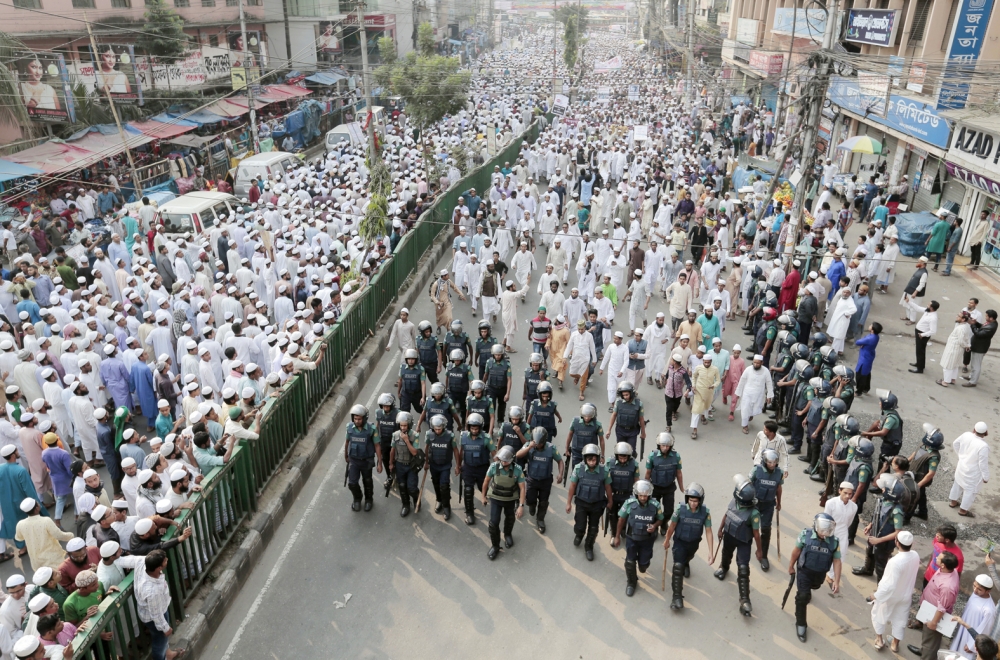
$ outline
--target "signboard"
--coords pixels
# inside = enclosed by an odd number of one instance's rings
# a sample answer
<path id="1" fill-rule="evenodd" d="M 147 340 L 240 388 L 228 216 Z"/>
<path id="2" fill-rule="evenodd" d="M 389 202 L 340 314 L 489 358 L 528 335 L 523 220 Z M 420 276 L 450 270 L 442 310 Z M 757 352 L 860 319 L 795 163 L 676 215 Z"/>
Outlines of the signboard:
<path id="1" fill-rule="evenodd" d="M 906 86 L 906 90 L 922 93 L 927 69 L 927 64 L 920 62 L 913 62 L 910 66 L 910 71 Z"/>
<path id="2" fill-rule="evenodd" d="M 30 118 L 34 121 L 47 123 L 52 122 L 74 122 L 75 118 L 73 99 L 68 82 L 68 76 L 63 55 L 54 53 L 35 53 L 25 52 L 19 54 L 8 67 L 15 73 L 19 92 Z"/>
<path id="3" fill-rule="evenodd" d="M 366 28 L 376 28 L 395 27 L 396 23 L 395 14 L 364 14 L 364 23 Z M 358 25 L 358 17 L 356 12 L 349 14 L 339 22 L 343 25 Z M 446 28 L 443 34 L 447 34 Z"/>
<path id="4" fill-rule="evenodd" d="M 260 71 L 259 67 L 231 67 L 231 79 L 233 91 L 244 90 L 248 85 L 254 88 L 255 93 L 259 92 L 260 78 Z"/>
<path id="5" fill-rule="evenodd" d="M 496 128 L 496 124 L 491 122 L 487 127 L 486 135 L 487 139 L 487 150 L 489 155 L 492 156 L 496 155 L 497 151 Z"/>
<path id="6" fill-rule="evenodd" d="M 232 64 L 233 67 L 256 66 L 260 66 L 261 45 L 259 32 L 253 31 L 247 31 L 247 44 L 243 43 L 242 31 L 230 31 L 227 35 L 227 42 L 229 46 Z M 245 51 L 247 62 L 243 63 L 244 53 Z"/>
<path id="7" fill-rule="evenodd" d="M 561 116 L 565 115 L 568 108 L 569 100 L 567 96 L 562 94 L 556 94 L 554 97 L 554 102 L 552 112 L 554 115 Z"/>
<path id="8" fill-rule="evenodd" d="M 758 20 L 739 18 L 737 24 L 736 40 L 741 43 L 751 46 L 757 46 L 760 32 Z"/>
<path id="9" fill-rule="evenodd" d="M 890 77 L 881 73 L 858 71 L 857 76 L 859 92 L 863 107 L 868 115 L 876 115 L 883 118 L 886 116 L 890 83 Z"/>
<path id="10" fill-rule="evenodd" d="M 143 105 L 142 88 L 136 77 L 136 61 L 133 45 L 114 45 L 104 44 L 99 46 L 97 56 L 94 64 L 95 90 L 102 98 L 106 98 L 105 93 L 109 93 L 113 101 L 118 103 Z"/>
<path id="11" fill-rule="evenodd" d="M 888 47 L 894 44 L 898 25 L 899 11 L 886 9 L 851 9 L 848 14 L 846 35 L 845 40 L 851 42 L 871 45 L 881 47 Z"/>
<path id="12" fill-rule="evenodd" d="M 622 60 L 621 56 L 616 56 L 604 62 L 596 62 L 594 65 L 594 73 L 596 74 L 620 71 L 622 67 Z"/>
<path id="13" fill-rule="evenodd" d="M 889 127 L 927 143 L 946 150 L 949 146 L 950 128 L 947 120 L 939 114 L 934 107 L 925 103 L 894 94 L 890 94 L 884 118 L 877 116 L 868 116 L 875 123 Z M 865 108 L 856 79 L 832 76 L 828 95 L 829 100 L 847 111 L 859 116 L 865 116 Z"/>
<path id="14" fill-rule="evenodd" d="M 640 85 L 636 84 L 630 84 L 628 87 L 628 101 L 640 101 Z"/>
<path id="15" fill-rule="evenodd" d="M 956 16 L 937 105 L 937 109 L 960 109 L 965 107 L 968 99 L 970 74 L 975 70 L 994 2 L 990 0 L 962 0 Z"/>
<path id="16" fill-rule="evenodd" d="M 784 54 L 764 51 L 751 51 L 749 58 L 748 66 L 752 69 L 763 75 L 775 75 L 781 73 L 783 66 Z"/>
<path id="17" fill-rule="evenodd" d="M 960 165 L 949 161 L 945 161 L 946 168 L 950 176 L 958 179 L 968 185 L 983 191 L 994 197 L 1000 197 L 1000 182 L 977 174 Z"/>
<path id="18" fill-rule="evenodd" d="M 648 125 L 636 125 L 633 129 L 633 137 L 635 141 L 644 141 L 648 139 Z"/>
<path id="19" fill-rule="evenodd" d="M 826 11 L 822 9 L 808 9 L 776 8 L 771 33 L 786 35 L 793 35 L 797 38 L 808 38 L 821 43 L 826 27 Z"/>
<path id="20" fill-rule="evenodd" d="M 230 53 L 227 49 L 204 46 L 201 50 L 189 52 L 184 59 L 167 64 L 154 63 L 150 64 L 149 58 L 142 56 L 136 57 L 136 81 L 143 90 L 155 89 L 165 89 L 169 90 L 187 87 L 198 87 L 210 81 L 231 79 Z"/>
<path id="21" fill-rule="evenodd" d="M 597 101 L 601 103 L 606 103 L 610 102 L 611 98 L 612 90 L 610 86 L 602 86 L 597 88 Z"/>
<path id="22" fill-rule="evenodd" d="M 960 166 L 988 173 L 1000 180 L 1000 133 L 983 130 L 970 124 L 959 123 L 955 128 L 947 154 L 947 159 Z"/>

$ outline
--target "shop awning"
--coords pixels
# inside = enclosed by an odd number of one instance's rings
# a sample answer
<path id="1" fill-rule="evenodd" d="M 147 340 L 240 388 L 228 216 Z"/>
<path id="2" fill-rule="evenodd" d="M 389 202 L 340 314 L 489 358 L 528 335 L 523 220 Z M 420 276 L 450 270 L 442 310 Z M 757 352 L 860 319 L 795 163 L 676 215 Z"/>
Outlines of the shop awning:
<path id="1" fill-rule="evenodd" d="M 213 114 L 226 117 L 241 117 L 249 112 L 248 101 L 246 97 L 231 97 L 233 98 L 221 99 L 206 108 L 207 111 Z M 260 109 L 267 104 L 256 100 L 255 105 L 255 109 Z"/>
<path id="2" fill-rule="evenodd" d="M 217 136 L 202 136 L 191 134 L 186 135 L 181 135 L 164 140 L 166 143 L 196 148 L 200 148 L 204 145 L 220 138 Z"/>
<path id="3" fill-rule="evenodd" d="M 262 93 L 257 97 L 262 101 L 269 103 L 277 102 L 306 96 L 312 93 L 307 89 L 294 85 L 275 84 L 277 85 L 269 85 L 264 87 Z"/>
<path id="4" fill-rule="evenodd" d="M 318 84 L 328 86 L 335 86 L 340 80 L 344 80 L 348 77 L 329 71 L 320 71 L 305 78 L 305 80 Z"/>
<path id="5" fill-rule="evenodd" d="M 34 175 L 42 173 L 42 170 L 7 160 L 0 159 L 0 182 Z"/>
<path id="6" fill-rule="evenodd" d="M 7 156 L 7 160 L 42 172 L 46 174 L 55 174 L 74 170 L 85 166 L 98 160 L 91 151 L 67 142 L 53 140 L 29 149 Z"/>
<path id="7" fill-rule="evenodd" d="M 129 126 L 135 128 L 145 135 L 155 139 L 160 139 L 173 137 L 193 130 L 198 127 L 198 124 L 182 120 L 172 119 L 159 115 L 156 117 L 162 117 L 167 121 L 160 121 L 155 117 L 148 121 L 134 121 L 129 123 Z"/>

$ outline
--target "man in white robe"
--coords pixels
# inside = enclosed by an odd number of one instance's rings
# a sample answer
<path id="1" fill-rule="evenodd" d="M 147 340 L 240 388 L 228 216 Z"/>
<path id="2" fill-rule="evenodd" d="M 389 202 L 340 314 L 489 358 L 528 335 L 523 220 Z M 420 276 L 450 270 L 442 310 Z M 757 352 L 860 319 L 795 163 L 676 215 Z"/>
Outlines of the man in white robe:
<path id="1" fill-rule="evenodd" d="M 562 357 L 569 360 L 569 372 L 574 380 L 574 384 L 578 385 L 580 390 L 579 400 L 584 400 L 584 393 L 589 377 L 589 368 L 597 362 L 597 355 L 592 334 L 585 329 L 585 322 L 582 318 L 576 322 L 576 332 L 572 332 Z"/>
<path id="2" fill-rule="evenodd" d="M 876 634 L 876 643 L 884 645 L 883 636 L 887 632 L 886 627 L 891 626 L 889 633 L 894 640 L 902 641 L 908 620 L 912 596 L 920 566 L 919 554 L 911 548 L 913 541 L 913 534 L 904 529 L 897 536 L 895 543 L 898 552 L 888 560 L 882 578 L 879 582 L 877 589 L 871 597 L 874 602 L 871 615 L 873 627 Z"/>
<path id="3" fill-rule="evenodd" d="M 86 460 L 90 461 L 95 457 L 101 457 L 100 449 L 97 440 L 96 420 L 93 415 L 95 407 L 89 396 L 86 387 L 78 381 L 74 383 L 74 394 L 67 404 L 67 408 L 73 422 L 76 435 L 80 440 L 82 450 Z"/>
<path id="4" fill-rule="evenodd" d="M 964 610 L 959 618 L 959 624 L 949 650 L 960 653 L 969 660 L 973 660 L 978 656 L 975 647 L 975 637 L 968 629 L 987 634 L 991 631 L 996 613 L 996 606 L 989 593 L 994 584 L 992 578 L 985 574 L 979 574 L 975 579 L 973 586 L 973 592 L 966 603 Z"/>
<path id="5" fill-rule="evenodd" d="M 566 299 L 563 306 L 563 313 L 567 320 L 567 324 L 571 327 L 575 328 L 578 320 L 585 320 L 587 312 L 587 306 L 584 300 L 579 294 L 578 288 L 572 288 L 570 298 Z"/>
<path id="6" fill-rule="evenodd" d="M 609 405 L 609 412 L 613 412 L 613 407 L 617 394 L 617 389 L 619 382 L 624 376 L 625 369 L 628 365 L 629 355 L 628 346 L 623 342 L 624 334 L 618 330 L 614 335 L 613 343 L 606 345 L 603 359 L 600 366 L 601 376 L 607 369 L 607 389 Z"/>
<path id="7" fill-rule="evenodd" d="M 468 244 L 463 240 L 459 245 L 459 249 L 453 255 L 453 260 L 452 271 L 455 281 L 455 286 L 461 290 L 467 286 L 466 273 L 466 267 L 470 262 L 470 255 L 468 251 Z"/>
<path id="8" fill-rule="evenodd" d="M 951 508 L 959 506 L 959 515 L 967 516 L 977 494 L 984 484 L 989 482 L 989 447 L 984 439 L 988 436 L 988 428 L 985 422 L 979 421 L 974 428 L 974 432 L 965 432 L 953 442 L 953 448 L 957 456 L 954 481 L 949 497 Z"/>
<path id="9" fill-rule="evenodd" d="M 773 384 L 769 370 L 763 366 L 763 356 L 758 354 L 753 357 L 752 368 L 746 369 L 743 373 L 738 384 L 736 394 L 739 399 L 742 429 L 744 434 L 749 434 L 749 422 L 756 416 L 762 413 L 765 405 L 770 403 L 773 396 Z"/>
<path id="10" fill-rule="evenodd" d="M 838 497 L 828 499 L 824 508 L 824 512 L 832 517 L 836 524 L 835 535 L 841 542 L 842 549 L 846 549 L 849 536 L 849 528 L 853 521 L 858 509 L 857 503 L 853 501 L 854 487 L 849 481 L 845 481 L 840 484 Z M 834 579 L 834 571 L 832 566 L 828 574 L 829 581 Z"/>
<path id="11" fill-rule="evenodd" d="M 484 268 L 475 254 L 469 254 L 469 263 L 465 265 L 464 281 L 467 285 L 469 290 L 469 296 L 472 308 L 472 316 L 475 317 L 477 312 L 479 300 L 481 296 L 482 286 L 482 280 Z"/>
<path id="12" fill-rule="evenodd" d="M 100 271 L 102 279 L 108 288 L 108 291 L 112 298 L 120 303 L 123 301 L 117 282 L 115 275 L 115 267 L 110 260 L 104 254 L 103 250 L 98 247 L 95 251 L 96 259 L 92 268 L 93 271 Z"/>
<path id="13" fill-rule="evenodd" d="M 853 299 L 850 287 L 845 287 L 839 291 L 835 300 L 836 305 L 828 318 L 828 325 L 826 333 L 832 338 L 832 346 L 839 354 L 843 354 L 846 335 L 850 326 L 851 317 L 857 311 L 857 307 Z"/>

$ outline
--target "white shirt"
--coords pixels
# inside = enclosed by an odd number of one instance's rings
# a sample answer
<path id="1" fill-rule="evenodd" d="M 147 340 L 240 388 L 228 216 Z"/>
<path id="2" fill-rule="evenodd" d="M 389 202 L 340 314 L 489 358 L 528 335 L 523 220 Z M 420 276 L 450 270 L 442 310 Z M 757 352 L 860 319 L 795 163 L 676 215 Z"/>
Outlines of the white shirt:
<path id="1" fill-rule="evenodd" d="M 916 325 L 916 331 L 923 337 L 931 337 L 937 332 L 937 312 L 929 311 L 925 311 Z"/>
<path id="2" fill-rule="evenodd" d="M 628 363 L 629 354 L 627 345 L 624 342 L 619 345 L 612 343 L 605 347 L 605 354 L 600 366 L 601 371 L 606 370 L 612 375 L 618 376 L 623 373 L 624 368 Z"/>

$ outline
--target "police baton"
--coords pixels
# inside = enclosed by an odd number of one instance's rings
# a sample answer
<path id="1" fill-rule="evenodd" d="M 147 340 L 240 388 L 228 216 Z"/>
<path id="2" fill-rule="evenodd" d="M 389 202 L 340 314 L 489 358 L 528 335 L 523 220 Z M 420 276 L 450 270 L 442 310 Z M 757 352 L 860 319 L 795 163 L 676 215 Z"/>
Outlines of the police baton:
<path id="1" fill-rule="evenodd" d="M 564 460 L 563 475 L 562 484 L 565 489 L 567 486 L 568 478 L 570 469 L 570 465 L 571 455 L 569 451 L 564 454 Z"/>
<path id="2" fill-rule="evenodd" d="M 781 607 L 782 611 L 788 599 L 790 593 L 795 583 L 796 579 L 796 573 L 792 572 L 788 585 L 785 591 L 782 600 Z"/>
<path id="3" fill-rule="evenodd" d="M 349 473 L 349 465 L 350 467 L 349 461 L 347 461 L 345 466 L 344 487 L 345 489 L 348 485 Z"/>
<path id="4" fill-rule="evenodd" d="M 780 510 L 776 510 L 775 514 L 776 516 L 776 544 L 778 557 L 781 558 L 781 545 L 780 541 L 781 537 L 780 528 Z"/>
<path id="5" fill-rule="evenodd" d="M 663 564 L 663 567 L 661 583 L 661 592 L 665 592 L 665 588 L 667 567 L 668 555 L 668 551 L 665 549 Z"/>
<path id="6" fill-rule="evenodd" d="M 414 512 L 419 512 L 421 503 L 422 496 L 429 469 L 427 469 L 424 474 L 421 480 L 420 488 L 414 508 Z"/>

